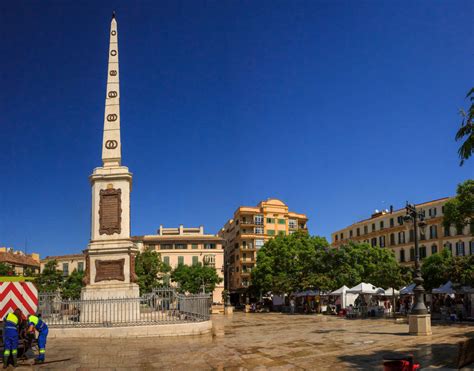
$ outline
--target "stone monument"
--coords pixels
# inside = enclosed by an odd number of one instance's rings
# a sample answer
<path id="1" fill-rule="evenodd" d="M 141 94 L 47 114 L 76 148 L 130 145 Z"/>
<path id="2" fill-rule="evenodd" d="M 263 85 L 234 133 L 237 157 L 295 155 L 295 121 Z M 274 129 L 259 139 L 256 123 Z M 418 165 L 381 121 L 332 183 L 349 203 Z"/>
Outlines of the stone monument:
<path id="1" fill-rule="evenodd" d="M 102 166 L 94 169 L 93 174 L 89 177 L 92 189 L 91 239 L 85 252 L 86 258 L 85 286 L 80 297 L 84 300 L 122 298 L 139 298 L 139 289 L 136 280 L 134 265 L 134 258 L 137 250 L 134 244 L 130 239 L 130 196 L 132 181 L 132 176 L 127 167 L 121 165 L 120 105 L 119 74 L 119 63 L 117 21 L 114 14 L 111 22 L 104 121 L 102 151 Z M 133 317 L 139 314 L 139 305 L 137 300 L 137 305 L 122 309 Z M 90 311 L 86 309 L 82 312 L 84 317 Z"/>

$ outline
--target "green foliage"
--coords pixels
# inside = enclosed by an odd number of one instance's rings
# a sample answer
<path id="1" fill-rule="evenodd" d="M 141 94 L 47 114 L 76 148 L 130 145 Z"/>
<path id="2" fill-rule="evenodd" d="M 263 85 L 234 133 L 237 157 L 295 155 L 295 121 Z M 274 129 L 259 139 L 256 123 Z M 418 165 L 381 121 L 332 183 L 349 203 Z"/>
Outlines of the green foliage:
<path id="1" fill-rule="evenodd" d="M 450 251 L 444 248 L 442 251 L 427 258 L 423 261 L 422 270 L 422 274 L 425 281 L 424 285 L 427 290 L 430 290 L 450 281 L 455 284 L 471 286 L 474 286 L 474 255 L 453 257 Z"/>
<path id="2" fill-rule="evenodd" d="M 59 291 L 62 285 L 63 280 L 63 276 L 61 271 L 57 270 L 57 261 L 55 260 L 47 262 L 43 270 L 34 281 L 38 291 L 43 292 L 49 292 L 54 293 Z"/>
<path id="3" fill-rule="evenodd" d="M 422 275 L 425 281 L 424 284 L 425 289 L 430 290 L 436 288 L 445 283 L 450 279 L 449 275 L 450 269 L 452 265 L 453 259 L 451 253 L 448 249 L 442 249 L 442 251 L 438 253 L 432 255 L 423 260 L 423 263 L 421 269 Z"/>
<path id="4" fill-rule="evenodd" d="M 337 249 L 331 248 L 326 240 L 320 237 L 312 237 L 305 233 L 279 236 L 267 242 L 257 253 L 257 264 L 252 273 L 252 281 L 256 291 L 261 290 L 265 292 L 271 291 L 276 294 L 288 293 L 302 291 L 309 289 L 319 289 L 323 291 L 333 290 L 344 285 L 353 286 L 361 282 L 368 282 L 384 288 L 402 286 L 409 282 L 411 275 L 409 269 L 399 267 L 392 250 L 372 246 L 368 244 L 351 242 Z"/>
<path id="5" fill-rule="evenodd" d="M 222 278 L 219 277 L 214 267 L 204 266 L 200 263 L 191 266 L 185 265 L 180 265 L 172 271 L 171 276 L 172 281 L 178 284 L 178 291 L 184 293 L 186 292 L 194 294 L 202 292 L 204 286 L 205 293 L 210 293 L 214 291 L 215 287 L 218 283 L 222 282 Z"/>
<path id="6" fill-rule="evenodd" d="M 151 292 L 155 288 L 162 286 L 162 274 L 170 271 L 170 267 L 162 262 L 160 255 L 155 251 L 149 251 L 138 253 L 135 259 L 135 271 L 140 291 L 140 294 Z"/>
<path id="7" fill-rule="evenodd" d="M 63 283 L 61 292 L 62 298 L 67 299 L 79 299 L 81 294 L 81 290 L 83 286 L 84 272 L 80 272 L 75 269 L 66 279 L 65 279 Z"/>
<path id="8" fill-rule="evenodd" d="M 446 228 L 453 224 L 456 228 L 460 229 L 472 222 L 473 222 L 474 208 L 474 180 L 469 179 L 457 186 L 457 196 L 445 203 L 443 223 Z"/>
<path id="9" fill-rule="evenodd" d="M 5 263 L 0 263 L 0 276 L 14 276 L 16 275 L 12 267 L 9 265 Z"/>
<path id="10" fill-rule="evenodd" d="M 463 110 L 460 111 L 462 118 L 461 128 L 457 131 L 455 138 L 457 142 L 464 139 L 464 141 L 458 150 L 460 161 L 461 167 L 467 159 L 474 153 L 474 87 L 468 93 L 466 97 L 470 99 L 471 105 L 467 113 Z"/>
<path id="11" fill-rule="evenodd" d="M 30 268 L 28 268 L 28 267 L 24 269 L 23 276 L 26 277 L 37 277 L 38 275 L 34 269 Z"/>

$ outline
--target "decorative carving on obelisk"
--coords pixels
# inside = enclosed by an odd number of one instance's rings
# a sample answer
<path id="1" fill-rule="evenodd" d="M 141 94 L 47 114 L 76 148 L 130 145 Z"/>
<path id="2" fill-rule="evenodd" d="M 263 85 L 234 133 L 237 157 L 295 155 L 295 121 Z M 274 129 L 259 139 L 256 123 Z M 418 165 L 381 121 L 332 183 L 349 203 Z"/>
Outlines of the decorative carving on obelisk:
<path id="1" fill-rule="evenodd" d="M 114 13 L 111 23 L 107 80 L 106 98 L 104 120 L 103 148 L 102 149 L 102 159 L 104 167 L 121 165 L 121 149 L 120 126 L 120 102 L 119 79 L 119 66 L 118 43 L 117 24 Z"/>

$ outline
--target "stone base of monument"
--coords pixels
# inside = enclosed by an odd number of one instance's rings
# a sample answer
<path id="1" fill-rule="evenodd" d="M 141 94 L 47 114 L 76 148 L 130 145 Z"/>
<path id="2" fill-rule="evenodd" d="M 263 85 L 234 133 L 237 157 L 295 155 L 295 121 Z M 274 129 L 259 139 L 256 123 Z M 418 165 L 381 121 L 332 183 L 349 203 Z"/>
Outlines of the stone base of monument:
<path id="1" fill-rule="evenodd" d="M 135 284 L 105 284 L 94 286 L 89 286 L 82 289 L 81 296 L 82 303 L 79 321 L 85 324 L 118 323 L 136 322 L 140 320 L 140 306 L 139 287 Z"/>
<path id="2" fill-rule="evenodd" d="M 427 314 L 415 315 L 408 315 L 409 331 L 409 335 L 423 336 L 432 335 L 431 326 L 431 315 Z"/>
<path id="3" fill-rule="evenodd" d="M 224 309 L 224 313 L 228 315 L 233 314 L 234 308 L 233 306 L 226 306 Z"/>

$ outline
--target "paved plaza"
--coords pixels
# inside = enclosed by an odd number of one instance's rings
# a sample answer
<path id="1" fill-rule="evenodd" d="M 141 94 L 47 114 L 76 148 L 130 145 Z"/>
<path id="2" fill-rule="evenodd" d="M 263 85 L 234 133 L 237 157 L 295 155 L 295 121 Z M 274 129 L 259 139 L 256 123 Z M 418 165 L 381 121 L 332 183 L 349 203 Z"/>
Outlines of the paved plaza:
<path id="1" fill-rule="evenodd" d="M 469 337 L 474 337 L 474 325 L 434 325 L 432 337 L 414 337 L 407 335 L 408 325 L 381 319 L 349 320 L 327 316 L 288 315 L 275 313 L 261 314 L 234 313 L 230 318 L 220 315 L 213 316 L 214 326 L 212 334 L 195 337 L 152 338 L 71 340 L 55 339 L 49 341 L 47 349 L 48 361 L 55 361 L 35 369 L 112 370 L 205 370 L 269 369 L 274 370 L 299 369 L 381 369 L 383 355 L 393 351 L 412 351 L 423 367 L 444 368 L 454 368 L 458 342 Z M 18 368 L 32 370 L 31 366 Z"/>

